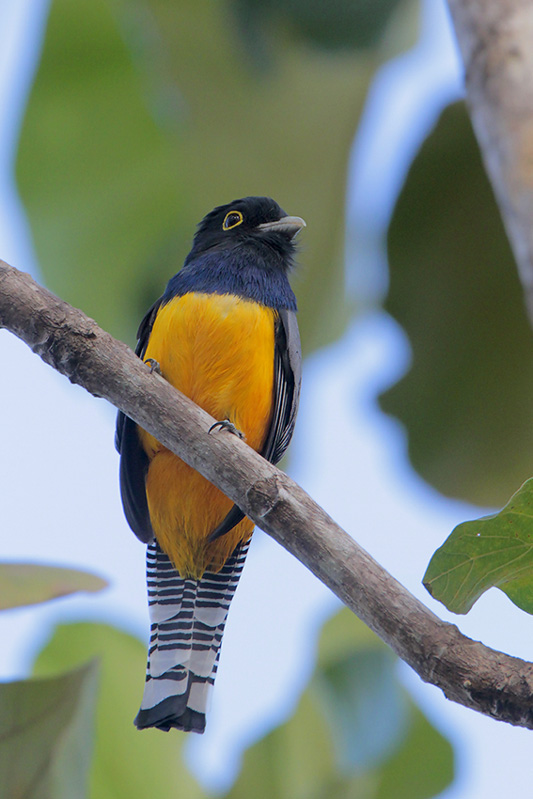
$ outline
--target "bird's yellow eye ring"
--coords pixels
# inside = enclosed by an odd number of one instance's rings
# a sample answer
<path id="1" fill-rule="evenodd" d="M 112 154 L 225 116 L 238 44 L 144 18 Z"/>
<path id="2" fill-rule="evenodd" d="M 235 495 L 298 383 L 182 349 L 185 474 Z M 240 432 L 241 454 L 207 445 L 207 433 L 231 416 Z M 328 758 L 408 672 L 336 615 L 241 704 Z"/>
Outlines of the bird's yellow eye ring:
<path id="1" fill-rule="evenodd" d="M 224 230 L 229 230 L 239 225 L 243 222 L 243 216 L 241 212 L 233 210 L 226 214 L 222 226 Z"/>

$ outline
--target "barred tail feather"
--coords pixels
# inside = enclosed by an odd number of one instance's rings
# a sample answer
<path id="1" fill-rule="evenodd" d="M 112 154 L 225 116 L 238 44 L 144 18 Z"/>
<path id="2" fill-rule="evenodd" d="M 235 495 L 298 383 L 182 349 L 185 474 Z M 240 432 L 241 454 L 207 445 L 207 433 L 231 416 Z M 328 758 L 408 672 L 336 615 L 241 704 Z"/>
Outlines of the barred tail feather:
<path id="1" fill-rule="evenodd" d="M 238 545 L 219 573 L 206 572 L 200 580 L 181 578 L 169 559 L 156 542 L 147 547 L 147 580 L 151 630 L 145 688 L 140 710 L 134 722 L 138 728 L 155 727 L 167 731 L 172 728 L 202 733 L 205 728 L 205 714 L 209 691 L 215 680 L 224 629 L 230 604 L 240 577 L 250 541 Z"/>

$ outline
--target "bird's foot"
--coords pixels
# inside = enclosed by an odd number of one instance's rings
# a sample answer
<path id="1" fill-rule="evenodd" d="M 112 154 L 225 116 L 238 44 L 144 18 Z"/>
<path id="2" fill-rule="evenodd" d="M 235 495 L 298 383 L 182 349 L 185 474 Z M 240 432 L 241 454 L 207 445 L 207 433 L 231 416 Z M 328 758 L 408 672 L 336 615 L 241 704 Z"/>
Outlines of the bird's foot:
<path id="1" fill-rule="evenodd" d="M 155 372 L 160 375 L 162 375 L 160 364 L 153 358 L 148 358 L 143 362 L 150 367 L 150 374 L 153 374 Z"/>
<path id="2" fill-rule="evenodd" d="M 224 429 L 240 438 L 241 440 L 245 440 L 245 436 L 243 432 L 238 429 L 230 420 L 226 419 L 224 420 L 215 422 L 209 429 L 208 433 L 210 433 L 216 428 Z"/>

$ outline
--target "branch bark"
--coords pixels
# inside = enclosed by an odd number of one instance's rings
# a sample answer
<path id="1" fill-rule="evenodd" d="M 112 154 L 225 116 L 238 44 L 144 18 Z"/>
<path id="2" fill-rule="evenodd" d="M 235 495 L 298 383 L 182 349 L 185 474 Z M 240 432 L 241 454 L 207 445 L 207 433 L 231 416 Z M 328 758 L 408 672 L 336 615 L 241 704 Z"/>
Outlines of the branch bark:
<path id="1" fill-rule="evenodd" d="M 531 324 L 533 323 L 533 172 L 533 10 L 530 0 L 447 0 L 465 67 L 465 82 L 468 105 L 487 171 L 491 180 L 518 266 Z"/>
<path id="2" fill-rule="evenodd" d="M 448 698 L 470 708 L 511 724 L 533 728 L 533 664 L 488 648 L 462 635 L 456 626 L 441 621 L 379 565 L 292 480 L 263 459 L 238 438 L 224 431 L 208 434 L 213 419 L 156 374 L 152 374 L 126 345 L 117 341 L 86 316 L 42 288 L 28 276 L 0 261 L 0 324 L 25 341 L 44 361 L 97 397 L 103 397 L 130 416 L 176 454 L 208 478 L 241 507 L 254 522 L 299 559 L 426 681 L 440 687 Z"/>

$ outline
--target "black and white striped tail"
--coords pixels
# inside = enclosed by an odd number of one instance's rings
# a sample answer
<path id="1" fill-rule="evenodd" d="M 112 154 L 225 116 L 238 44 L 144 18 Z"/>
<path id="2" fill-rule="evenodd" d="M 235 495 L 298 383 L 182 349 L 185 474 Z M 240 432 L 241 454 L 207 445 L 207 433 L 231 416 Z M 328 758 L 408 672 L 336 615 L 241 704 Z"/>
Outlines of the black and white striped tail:
<path id="1" fill-rule="evenodd" d="M 205 716 L 208 694 L 216 675 L 223 633 L 230 604 L 240 577 L 249 545 L 248 541 L 238 545 L 224 566 L 218 573 L 206 572 L 200 580 L 180 577 L 167 556 L 155 541 L 147 547 L 147 578 L 151 631 L 145 688 L 140 710 L 134 722 L 138 728 L 156 727 L 165 731 L 174 728 L 202 733 L 205 728 Z"/>

